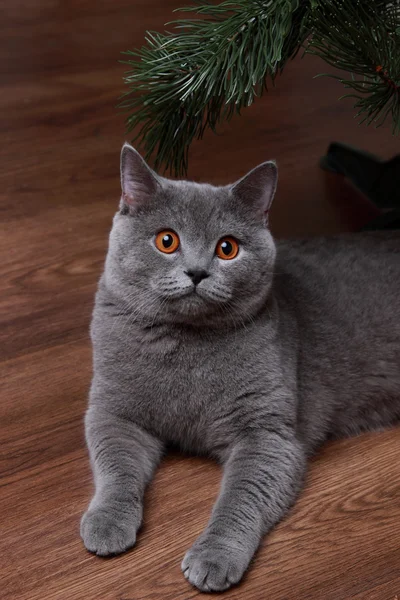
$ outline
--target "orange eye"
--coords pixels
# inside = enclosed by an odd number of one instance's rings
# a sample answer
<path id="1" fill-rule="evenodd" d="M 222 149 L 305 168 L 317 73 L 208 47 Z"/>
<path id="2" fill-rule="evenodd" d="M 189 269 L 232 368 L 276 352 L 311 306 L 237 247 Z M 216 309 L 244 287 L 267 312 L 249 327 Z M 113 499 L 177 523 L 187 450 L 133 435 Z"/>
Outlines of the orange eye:
<path id="1" fill-rule="evenodd" d="M 171 254 L 175 252 L 179 248 L 180 242 L 178 235 L 172 231 L 168 230 L 159 232 L 155 239 L 155 244 L 158 250 L 164 253 Z"/>
<path id="2" fill-rule="evenodd" d="M 216 253 L 219 258 L 226 260 L 230 260 L 234 258 L 238 255 L 239 249 L 239 244 L 234 238 L 230 237 L 226 237 L 221 239 L 218 243 L 216 249 Z"/>

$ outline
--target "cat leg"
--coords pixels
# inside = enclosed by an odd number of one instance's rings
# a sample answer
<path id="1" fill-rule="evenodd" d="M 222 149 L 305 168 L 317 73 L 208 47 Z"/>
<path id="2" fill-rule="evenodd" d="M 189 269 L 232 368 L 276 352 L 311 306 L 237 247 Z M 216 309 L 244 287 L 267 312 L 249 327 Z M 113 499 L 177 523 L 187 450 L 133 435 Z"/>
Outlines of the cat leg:
<path id="1" fill-rule="evenodd" d="M 266 432 L 255 432 L 243 439 L 232 448 L 225 463 L 221 490 L 207 527 L 184 557 L 182 569 L 186 578 L 201 591 L 221 591 L 240 581 L 261 541 L 262 536 L 276 524 L 286 513 L 294 501 L 302 485 L 306 467 L 305 454 L 301 445 L 291 432 L 286 435 Z"/>
<path id="2" fill-rule="evenodd" d="M 85 418 L 86 436 L 95 483 L 95 494 L 91 501 L 87 511 L 83 516 L 81 522 L 81 536 L 86 547 L 90 551 L 102 556 L 120 553 L 133 546 L 136 540 L 136 533 L 142 523 L 143 496 L 146 485 L 150 480 L 162 454 L 163 447 L 161 442 L 131 422 L 114 416 L 95 407 L 90 407 Z"/>

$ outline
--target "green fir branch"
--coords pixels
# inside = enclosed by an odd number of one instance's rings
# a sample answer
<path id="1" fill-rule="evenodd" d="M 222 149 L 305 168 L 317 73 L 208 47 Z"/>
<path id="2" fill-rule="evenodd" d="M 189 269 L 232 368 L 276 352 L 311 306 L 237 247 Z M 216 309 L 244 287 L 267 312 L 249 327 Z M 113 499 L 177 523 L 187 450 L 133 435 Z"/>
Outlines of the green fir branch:
<path id="1" fill-rule="evenodd" d="M 163 33 L 147 32 L 146 43 L 141 49 L 126 52 L 129 69 L 124 79 L 129 88 L 119 105 L 129 113 L 127 120 L 128 131 L 135 130 L 134 142 L 140 141 L 148 157 L 155 153 L 155 168 L 163 166 L 178 175 L 187 172 L 189 147 L 194 138 L 201 138 L 208 127 L 216 132 L 218 124 L 250 104 L 267 89 L 268 79 L 273 84 L 276 76 L 304 44 L 308 36 L 313 35 L 305 51 L 320 56 L 330 65 L 353 73 L 349 80 L 336 76 L 356 99 L 357 115 L 369 124 L 374 121 L 379 125 L 391 115 L 395 134 L 400 130 L 399 96 L 400 56 L 400 40 L 399 1 L 395 0 L 389 4 L 381 0 L 224 0 L 218 5 L 202 0 L 195 5 L 178 10 L 194 17 L 177 20 L 170 24 L 174 29 Z"/>
<path id="2" fill-rule="evenodd" d="M 392 121 L 392 129 L 394 136 L 400 132 L 400 9 L 398 3 L 377 2 L 371 3 L 358 0 L 353 2 L 343 2 L 321 3 L 313 13 L 311 19 L 311 26 L 314 32 L 307 50 L 308 53 L 317 55 L 330 65 L 350 73 L 350 79 L 331 74 L 324 74 L 337 79 L 348 89 L 352 89 L 353 93 L 346 94 L 341 98 L 355 98 L 356 117 L 361 117 L 359 123 L 374 124 L 379 127 L 390 117 Z"/>
<path id="3" fill-rule="evenodd" d="M 219 121 L 229 120 L 234 113 L 251 104 L 266 89 L 268 76 L 273 81 L 289 58 L 296 52 L 308 33 L 302 27 L 304 16 L 309 4 L 295 0 L 243 0 L 237 2 L 225 1 L 218 5 L 205 4 L 182 9 L 186 12 L 195 12 L 203 18 L 174 21 L 174 32 L 159 33 L 148 32 L 146 39 L 147 45 L 136 51 L 128 52 L 130 70 L 126 75 L 125 80 L 130 89 L 122 100 L 121 107 L 132 112 L 127 119 L 128 131 L 138 128 L 134 141 L 141 140 L 148 157 L 156 150 L 155 168 L 162 164 L 179 175 L 187 170 L 189 146 L 193 139 L 202 137 L 207 127 L 215 132 Z"/>

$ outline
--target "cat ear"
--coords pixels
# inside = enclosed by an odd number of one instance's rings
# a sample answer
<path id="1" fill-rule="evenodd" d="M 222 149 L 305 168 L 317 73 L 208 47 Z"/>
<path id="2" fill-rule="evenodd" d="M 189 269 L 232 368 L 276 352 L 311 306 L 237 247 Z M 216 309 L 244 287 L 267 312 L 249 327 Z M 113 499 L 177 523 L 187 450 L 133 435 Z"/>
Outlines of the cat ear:
<path id="1" fill-rule="evenodd" d="M 234 196 L 242 202 L 252 206 L 258 215 L 263 218 L 267 223 L 268 219 L 268 212 L 270 208 L 276 191 L 278 176 L 278 172 L 276 164 L 273 160 L 261 164 L 253 169 L 233 185 L 231 189 Z"/>
<path id="2" fill-rule="evenodd" d="M 160 184 L 156 175 L 136 150 L 130 144 L 126 143 L 122 146 L 120 166 L 122 194 L 121 201 L 121 206 L 136 208 L 147 203 L 156 191 Z"/>

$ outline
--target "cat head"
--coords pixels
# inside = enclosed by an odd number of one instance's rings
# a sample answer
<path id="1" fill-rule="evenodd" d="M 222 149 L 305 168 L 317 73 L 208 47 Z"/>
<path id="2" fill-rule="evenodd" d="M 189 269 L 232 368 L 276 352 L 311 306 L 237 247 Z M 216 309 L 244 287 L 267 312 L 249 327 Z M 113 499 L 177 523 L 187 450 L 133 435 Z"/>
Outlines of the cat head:
<path id="1" fill-rule="evenodd" d="M 108 290 L 141 320 L 153 323 L 168 322 L 197 325 L 226 322 L 241 323 L 250 318 L 267 298 L 272 282 L 275 253 L 275 245 L 267 226 L 268 214 L 276 188 L 277 170 L 274 162 L 262 163 L 234 184 L 220 187 L 185 181 L 174 181 L 158 176 L 129 144 L 124 144 L 121 155 L 121 179 L 122 193 L 119 210 L 115 216 L 111 233 L 104 280 Z"/>

